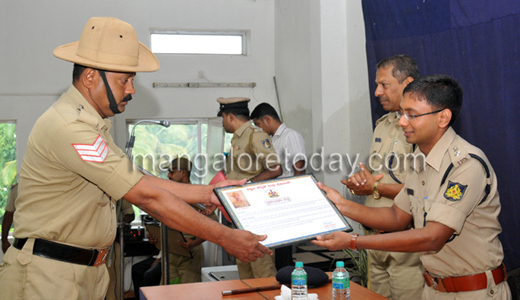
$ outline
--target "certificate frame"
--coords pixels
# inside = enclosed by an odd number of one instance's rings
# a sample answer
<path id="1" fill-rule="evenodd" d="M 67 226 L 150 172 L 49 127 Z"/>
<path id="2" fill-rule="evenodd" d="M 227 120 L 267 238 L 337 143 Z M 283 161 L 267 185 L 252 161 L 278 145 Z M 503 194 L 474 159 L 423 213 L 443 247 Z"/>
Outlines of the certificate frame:
<path id="1" fill-rule="evenodd" d="M 317 181 L 312 173 L 290 177 L 274 179 L 247 184 L 240 186 L 230 186 L 214 188 L 214 192 L 236 228 L 250 231 L 256 234 L 268 234 L 267 240 L 259 242 L 270 248 L 276 248 L 312 239 L 319 235 L 326 234 L 337 231 L 344 231 L 349 232 L 353 231 L 352 227 L 334 204 L 318 186 Z"/>

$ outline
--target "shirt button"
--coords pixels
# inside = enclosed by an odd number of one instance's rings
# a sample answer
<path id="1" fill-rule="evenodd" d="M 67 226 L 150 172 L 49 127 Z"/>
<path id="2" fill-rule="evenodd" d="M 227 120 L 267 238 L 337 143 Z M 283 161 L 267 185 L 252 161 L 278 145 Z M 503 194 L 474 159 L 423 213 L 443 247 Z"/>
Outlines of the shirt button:
<path id="1" fill-rule="evenodd" d="M 425 181 L 422 181 L 422 185 L 424 186 L 425 185 Z"/>

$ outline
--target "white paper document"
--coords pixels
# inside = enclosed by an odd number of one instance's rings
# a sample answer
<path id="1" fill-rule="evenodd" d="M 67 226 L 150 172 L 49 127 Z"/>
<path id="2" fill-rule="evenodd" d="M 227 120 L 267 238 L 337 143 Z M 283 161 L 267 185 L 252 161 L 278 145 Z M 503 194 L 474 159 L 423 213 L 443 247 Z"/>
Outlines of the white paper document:
<path id="1" fill-rule="evenodd" d="M 308 174 L 292 177 L 272 180 L 231 187 L 216 188 L 215 192 L 237 228 L 247 230 L 257 234 L 267 234 L 268 238 L 260 243 L 271 248 L 314 238 L 318 235 L 338 231 L 352 231 L 351 227 L 332 202 L 328 200 L 322 191 L 318 188 L 316 180 L 312 174 Z"/>

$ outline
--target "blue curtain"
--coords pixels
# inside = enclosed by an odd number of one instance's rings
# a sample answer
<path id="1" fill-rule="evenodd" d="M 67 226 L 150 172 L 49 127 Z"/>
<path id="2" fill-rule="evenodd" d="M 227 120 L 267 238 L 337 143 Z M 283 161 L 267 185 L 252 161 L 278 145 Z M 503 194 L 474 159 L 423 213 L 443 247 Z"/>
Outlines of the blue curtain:
<path id="1" fill-rule="evenodd" d="M 504 230 L 500 236 L 504 249 L 506 268 L 510 270 L 520 267 L 520 200 L 515 199 L 520 190 L 514 186 L 520 183 L 520 145 L 518 136 L 520 129 L 520 1 L 512 0 L 362 0 L 366 32 L 369 77 L 372 94 L 371 99 L 372 114 L 374 121 L 385 113 L 374 96 L 376 63 L 386 57 L 398 54 L 406 54 L 417 60 L 421 75 L 446 74 L 455 77 L 464 89 L 464 102 L 461 114 L 453 125 L 458 134 L 484 151 L 489 159 L 498 177 L 498 187 L 501 199 L 502 209 L 499 219 Z"/>

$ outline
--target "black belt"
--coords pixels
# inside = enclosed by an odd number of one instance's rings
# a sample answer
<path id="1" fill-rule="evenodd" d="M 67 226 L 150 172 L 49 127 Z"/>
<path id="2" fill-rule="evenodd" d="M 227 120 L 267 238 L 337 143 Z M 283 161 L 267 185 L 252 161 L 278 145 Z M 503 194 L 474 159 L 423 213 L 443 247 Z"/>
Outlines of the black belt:
<path id="1" fill-rule="evenodd" d="M 92 249 L 90 250 L 57 243 L 41 239 L 35 239 L 33 250 L 33 254 L 42 257 L 56 260 L 71 263 L 90 266 L 98 266 L 103 264 L 107 258 L 108 249 Z M 27 238 L 23 239 L 15 238 L 13 245 L 17 249 L 21 250 L 27 241 Z"/>

